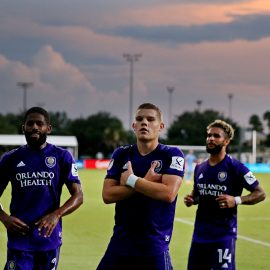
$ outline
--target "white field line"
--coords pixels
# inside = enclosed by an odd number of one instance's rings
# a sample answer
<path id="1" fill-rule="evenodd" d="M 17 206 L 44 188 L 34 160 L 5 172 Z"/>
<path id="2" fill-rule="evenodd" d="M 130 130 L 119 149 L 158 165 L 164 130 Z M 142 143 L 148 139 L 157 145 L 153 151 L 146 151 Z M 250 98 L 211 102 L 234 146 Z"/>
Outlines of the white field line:
<path id="1" fill-rule="evenodd" d="M 270 243 L 258 240 L 248 237 L 240 235 L 238 235 L 237 238 L 240 239 L 250 242 L 261 245 L 265 246 L 270 248 Z M 175 221 L 179 222 L 193 226 L 194 224 L 194 222 L 179 218 L 175 218 Z"/>
<path id="2" fill-rule="evenodd" d="M 261 245 L 265 246 L 270 248 L 270 243 L 254 239 L 244 236 L 240 235 L 238 235 L 238 239 L 240 239 L 250 242 Z"/>

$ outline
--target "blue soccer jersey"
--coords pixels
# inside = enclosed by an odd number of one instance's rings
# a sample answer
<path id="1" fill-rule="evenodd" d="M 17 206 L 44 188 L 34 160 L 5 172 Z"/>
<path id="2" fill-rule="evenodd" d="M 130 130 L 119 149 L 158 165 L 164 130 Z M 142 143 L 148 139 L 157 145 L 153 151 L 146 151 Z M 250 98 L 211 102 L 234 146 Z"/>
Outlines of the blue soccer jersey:
<path id="1" fill-rule="evenodd" d="M 193 237 L 193 241 L 202 243 L 209 242 L 215 242 L 229 239 L 230 238 L 236 238 L 237 234 L 237 207 L 221 209 L 216 199 L 220 194 L 227 194 L 233 196 L 240 196 L 244 188 L 252 192 L 259 183 L 255 176 L 251 173 L 249 169 L 237 160 L 228 155 L 226 155 L 222 161 L 214 166 L 211 166 L 207 160 L 196 166 L 194 174 L 194 196 L 197 201 L 198 199 L 198 206 Z"/>
<path id="2" fill-rule="evenodd" d="M 145 256 L 152 256 L 163 252 L 168 249 L 171 238 L 175 213 L 176 200 L 171 203 L 153 199 L 137 192 L 130 198 L 117 202 L 115 208 L 115 221 L 114 232 L 110 242 L 109 247 L 114 251 L 124 255 Z M 120 181 L 121 174 L 126 168 L 127 161 L 131 161 L 134 174 L 140 177 L 144 177 L 149 169 L 153 161 L 159 161 L 155 171 L 158 173 L 176 175 L 183 177 L 184 173 L 184 160 L 183 153 L 177 147 L 171 147 L 159 144 L 155 150 L 144 156 L 138 152 L 137 145 L 133 145 L 116 149 L 112 157 L 109 168 L 107 172 L 106 178 Z"/>
<path id="3" fill-rule="evenodd" d="M 62 225 L 60 220 L 50 237 L 44 237 L 40 235 L 35 224 L 39 219 L 58 208 L 60 205 L 60 197 L 63 185 L 68 185 L 74 183 L 80 183 L 76 164 L 71 154 L 67 150 L 48 144 L 41 150 L 35 151 L 26 146 L 21 147 L 4 154 L 0 162 L 0 197 L 10 180 L 12 188 L 12 194 L 10 208 L 10 214 L 18 218 L 27 224 L 31 228 L 26 235 L 16 234 L 8 232 L 8 248 L 27 251 L 42 251 L 54 249 L 61 245 L 62 241 Z"/>

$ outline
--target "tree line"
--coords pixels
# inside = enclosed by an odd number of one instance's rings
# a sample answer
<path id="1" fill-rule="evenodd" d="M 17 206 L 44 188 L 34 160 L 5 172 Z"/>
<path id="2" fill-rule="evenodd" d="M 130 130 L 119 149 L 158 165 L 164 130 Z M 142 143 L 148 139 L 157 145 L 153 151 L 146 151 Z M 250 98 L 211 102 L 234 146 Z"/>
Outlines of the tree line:
<path id="1" fill-rule="evenodd" d="M 132 131 L 124 129 L 121 120 L 107 112 L 99 112 L 84 118 L 70 119 L 65 112 L 50 112 L 53 129 L 52 135 L 72 135 L 77 137 L 79 148 L 79 157 L 95 157 L 96 153 L 102 152 L 105 157 L 109 157 L 115 148 L 121 145 L 129 144 L 135 142 L 135 138 Z M 175 117 L 171 125 L 168 127 L 166 136 L 161 138 L 162 143 L 173 145 L 205 145 L 206 131 L 206 126 L 216 119 L 222 119 L 230 123 L 235 129 L 235 138 L 230 146 L 236 150 L 241 143 L 241 147 L 248 147 L 247 143 L 241 141 L 241 127 L 234 121 L 223 116 L 220 112 L 211 109 L 203 111 L 196 110 L 192 111 L 187 111 Z M 270 146 L 270 111 L 266 111 L 261 118 L 255 114 L 251 115 L 249 119 L 249 129 L 264 134 L 264 139 L 260 142 L 262 146 Z M 0 114 L 0 134 L 22 134 L 21 129 L 23 118 L 23 114 L 15 114 L 9 113 L 5 115 Z M 264 123 L 267 129 L 265 132 Z"/>

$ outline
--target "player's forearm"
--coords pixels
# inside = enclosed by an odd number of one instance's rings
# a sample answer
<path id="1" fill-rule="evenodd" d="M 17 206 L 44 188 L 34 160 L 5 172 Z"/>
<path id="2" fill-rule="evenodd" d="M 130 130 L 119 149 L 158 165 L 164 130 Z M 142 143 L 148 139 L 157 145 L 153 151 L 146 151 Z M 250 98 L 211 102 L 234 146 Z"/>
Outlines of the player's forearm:
<path id="1" fill-rule="evenodd" d="M 3 209 L 3 207 L 1 203 L 0 204 L 0 220 L 4 225 L 5 221 L 6 220 L 10 217 L 9 216 Z"/>
<path id="2" fill-rule="evenodd" d="M 252 205 L 258 203 L 262 201 L 266 198 L 266 195 L 264 191 L 261 187 L 257 187 L 254 191 L 247 195 L 243 196 L 241 196 L 241 204 Z"/>
<path id="3" fill-rule="evenodd" d="M 116 203 L 118 201 L 123 200 L 128 198 L 134 194 L 134 189 L 133 191 L 130 187 L 124 186 L 114 186 L 109 189 L 103 189 L 102 196 L 104 203 L 108 204 L 112 203 Z"/>
<path id="4" fill-rule="evenodd" d="M 158 183 L 149 181 L 143 178 L 138 178 L 134 187 L 135 190 L 145 195 L 154 199 L 164 201 L 170 203 L 174 201 L 177 195 L 181 182 L 177 183 L 174 187 L 168 186 L 163 183 Z"/>
<path id="5" fill-rule="evenodd" d="M 75 211 L 81 204 L 82 206 L 83 200 L 83 195 L 82 191 L 81 191 L 72 195 L 61 207 L 56 210 L 56 212 L 59 217 L 59 218 L 63 216 L 67 215 Z"/>

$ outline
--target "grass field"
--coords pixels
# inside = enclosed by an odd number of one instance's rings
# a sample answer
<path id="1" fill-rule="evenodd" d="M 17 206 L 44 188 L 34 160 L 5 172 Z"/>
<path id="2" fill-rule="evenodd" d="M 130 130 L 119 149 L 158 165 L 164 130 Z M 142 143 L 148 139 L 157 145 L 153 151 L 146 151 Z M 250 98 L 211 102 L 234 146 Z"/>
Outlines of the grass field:
<path id="1" fill-rule="evenodd" d="M 114 205 L 106 205 L 102 202 L 101 195 L 102 184 L 105 171 L 101 170 L 80 170 L 80 177 L 82 181 L 84 193 L 84 203 L 78 211 L 70 215 L 63 218 L 63 243 L 58 270 L 72 270 L 76 269 L 85 270 L 95 270 L 98 263 L 104 253 L 111 235 L 113 226 Z M 247 206 L 241 205 L 239 208 L 239 238 L 237 242 L 236 260 L 238 270 L 269 270 L 270 240 L 270 201 L 268 197 L 263 203 L 252 206 Z M 183 183 L 179 193 L 173 237 L 170 248 L 173 263 L 175 270 L 182 270 L 186 269 L 188 252 L 193 228 L 193 224 L 196 207 L 186 208 L 183 203 L 183 196 L 191 190 L 192 186 Z M 5 229 L 2 224 L 0 227 L 0 269 L 3 269 L 6 255 L 6 234 Z M 270 192 L 270 175 L 264 174 L 256 175 L 269 196 Z M 9 196 L 10 191 L 6 190 L 4 195 L 2 196 L 1 201 L 6 209 L 8 208 Z M 66 190 L 63 194 L 63 200 L 67 195 Z"/>

